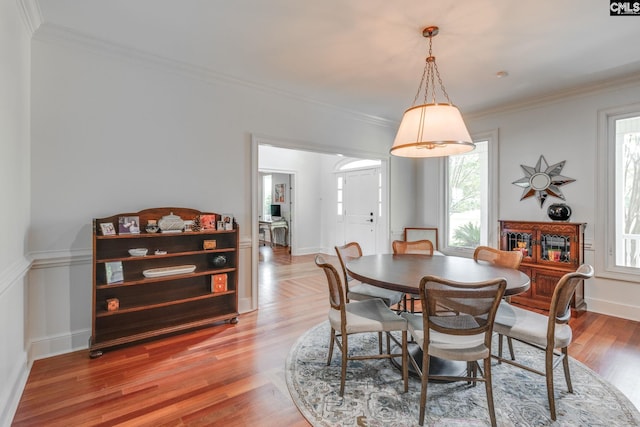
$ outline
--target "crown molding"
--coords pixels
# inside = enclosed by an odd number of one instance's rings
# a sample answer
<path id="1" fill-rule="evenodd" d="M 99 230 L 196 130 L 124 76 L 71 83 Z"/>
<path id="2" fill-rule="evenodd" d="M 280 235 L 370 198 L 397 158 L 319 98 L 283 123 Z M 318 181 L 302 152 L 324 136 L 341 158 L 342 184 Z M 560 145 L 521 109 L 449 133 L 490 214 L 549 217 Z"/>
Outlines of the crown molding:
<path id="1" fill-rule="evenodd" d="M 35 32 L 36 32 L 43 23 L 42 15 L 40 9 L 39 5 L 37 0 L 16 0 L 16 3 L 24 24 L 32 37 Z"/>
<path id="2" fill-rule="evenodd" d="M 222 83 L 247 88 L 277 95 L 340 112 L 350 116 L 356 120 L 373 125 L 386 128 L 394 128 L 398 125 L 395 121 L 363 113 L 313 99 L 291 92 L 250 81 L 239 79 L 233 76 L 200 66 L 168 58 L 142 50 L 96 38 L 55 24 L 43 23 L 34 35 L 34 39 L 40 41 L 48 43 L 57 43 L 72 47 L 80 47 L 94 53 L 116 57 L 144 65 L 151 65 L 163 70 L 208 83 Z"/>
<path id="3" fill-rule="evenodd" d="M 636 87 L 640 85 L 640 72 L 634 72 L 615 79 L 610 79 L 565 89 L 548 94 L 513 102 L 499 106 L 468 113 L 463 113 L 465 118 L 470 119 L 476 119 L 492 115 L 515 112 L 538 107 L 549 104 L 563 101 L 572 98 L 576 98 L 596 94 L 600 92 L 623 89 L 631 87 Z"/>

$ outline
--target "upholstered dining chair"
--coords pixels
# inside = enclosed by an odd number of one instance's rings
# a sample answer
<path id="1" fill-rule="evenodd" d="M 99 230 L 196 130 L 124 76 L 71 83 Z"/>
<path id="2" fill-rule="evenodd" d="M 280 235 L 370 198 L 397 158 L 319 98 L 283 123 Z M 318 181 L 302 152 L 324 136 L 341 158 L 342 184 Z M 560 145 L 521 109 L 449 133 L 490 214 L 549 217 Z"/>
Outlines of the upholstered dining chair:
<path id="1" fill-rule="evenodd" d="M 357 242 L 350 242 L 341 246 L 335 246 L 335 250 L 341 265 L 343 274 L 344 285 L 346 292 L 347 302 L 353 301 L 360 301 L 365 299 L 378 298 L 382 299 L 388 307 L 396 306 L 402 301 L 404 293 L 385 289 L 368 284 L 362 283 L 356 280 L 349 275 L 346 269 L 346 262 L 362 257 L 362 250 L 360 246 Z"/>
<path id="2" fill-rule="evenodd" d="M 429 240 L 406 241 L 394 240 L 392 244 L 393 253 L 397 255 L 412 254 L 433 255 L 434 250 L 432 242 Z M 420 296 L 416 294 L 405 294 L 403 300 L 403 305 L 406 311 L 415 312 L 415 301 L 420 299 Z M 410 309 L 407 311 L 408 303 L 410 303 Z"/>
<path id="3" fill-rule="evenodd" d="M 491 264 L 508 268 L 519 269 L 523 256 L 521 251 L 507 251 L 485 246 L 478 246 L 474 252 L 473 257 L 476 262 L 487 262 Z M 510 353 L 511 359 L 515 361 L 515 355 L 511 338 L 506 337 Z M 499 352 L 502 353 L 503 340 L 500 336 L 499 343 Z M 510 302 L 510 297 L 505 297 L 506 302 Z"/>
<path id="4" fill-rule="evenodd" d="M 316 265 L 323 269 L 327 279 L 329 290 L 330 311 L 328 315 L 331 331 L 327 365 L 330 365 L 335 344 L 341 352 L 341 378 L 339 395 L 342 397 L 344 393 L 347 366 L 348 360 L 381 359 L 401 358 L 402 372 L 402 377 L 404 384 L 404 392 L 408 392 L 407 321 L 392 310 L 379 298 L 366 299 L 361 301 L 347 302 L 339 275 L 334 266 L 326 262 L 322 256 L 318 255 L 315 259 Z M 393 353 L 388 345 L 387 352 L 382 354 L 349 355 L 349 335 L 360 333 L 376 333 L 384 332 L 400 347 L 400 353 Z M 390 332 L 401 332 L 401 339 L 399 342 Z"/>
<path id="5" fill-rule="evenodd" d="M 499 307 L 494 326 L 494 331 L 501 337 L 506 336 L 545 352 L 545 368 L 544 372 L 512 360 L 504 359 L 500 350 L 496 357 L 500 362 L 504 362 L 546 377 L 548 403 L 552 420 L 556 420 L 556 409 L 554 392 L 553 373 L 555 367 L 562 361 L 568 392 L 573 393 L 573 388 L 571 383 L 568 356 L 568 347 L 572 340 L 572 329 L 568 323 L 571 317 L 571 311 L 570 302 L 576 288 L 582 280 L 593 277 L 594 271 L 591 265 L 583 264 L 575 272 L 567 273 L 559 279 L 552 296 L 548 316 L 508 304 L 503 302 Z"/>
<path id="6" fill-rule="evenodd" d="M 421 366 L 411 352 L 409 359 L 421 379 L 421 387 L 419 424 L 423 426 L 426 406 L 428 384 L 429 380 L 479 382 L 485 382 L 487 404 L 492 427 L 496 425 L 495 412 L 493 400 L 491 373 L 491 346 L 494 320 L 498 306 L 506 288 L 506 280 L 502 278 L 473 283 L 458 283 L 434 276 L 426 276 L 421 279 L 419 288 L 423 314 L 405 313 L 400 314 L 408 321 L 408 328 L 411 335 L 422 350 Z M 466 376 L 442 376 L 429 373 L 430 356 L 442 359 L 468 362 Z M 483 369 L 478 369 L 480 360 L 483 360 Z"/>

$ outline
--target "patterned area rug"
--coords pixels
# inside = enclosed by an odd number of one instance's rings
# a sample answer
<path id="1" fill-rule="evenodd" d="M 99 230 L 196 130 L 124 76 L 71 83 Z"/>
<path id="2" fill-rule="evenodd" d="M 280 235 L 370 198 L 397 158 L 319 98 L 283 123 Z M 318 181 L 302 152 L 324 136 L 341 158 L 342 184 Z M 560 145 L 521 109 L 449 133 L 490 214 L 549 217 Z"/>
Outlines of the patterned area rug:
<path id="1" fill-rule="evenodd" d="M 340 352 L 336 349 L 330 366 L 326 365 L 329 334 L 329 323 L 325 322 L 305 332 L 291 349 L 286 362 L 286 381 L 293 400 L 305 418 L 314 426 L 355 426 L 366 427 L 417 426 L 420 386 L 418 378 L 410 378 L 408 394 L 402 393 L 401 373 L 387 360 L 349 361 L 344 397 L 338 396 L 340 377 Z M 555 377 L 557 421 L 552 423 L 548 411 L 545 381 L 543 377 L 509 365 L 493 363 L 492 367 L 495 409 L 498 426 L 507 426 L 640 426 L 640 413 L 628 399 L 614 387 L 578 361 L 571 359 L 570 364 L 574 394 L 568 394 L 561 367 L 557 366 Z M 485 426 L 490 424 L 486 401 L 484 383 L 472 388 L 464 382 L 429 384 L 425 426 Z M 367 351 L 371 353 L 377 351 L 377 334 L 362 335 L 350 337 L 349 345 L 357 352 Z M 517 359 L 534 363 L 538 369 L 544 368 L 544 358 L 541 353 L 524 345 L 514 342 Z"/>

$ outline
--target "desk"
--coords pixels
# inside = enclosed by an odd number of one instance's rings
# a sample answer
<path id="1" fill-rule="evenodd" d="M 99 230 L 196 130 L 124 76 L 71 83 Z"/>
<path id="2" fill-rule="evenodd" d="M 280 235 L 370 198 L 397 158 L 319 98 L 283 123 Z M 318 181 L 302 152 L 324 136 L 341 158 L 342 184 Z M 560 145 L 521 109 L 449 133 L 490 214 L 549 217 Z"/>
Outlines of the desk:
<path id="1" fill-rule="evenodd" d="M 518 294 L 526 291 L 530 285 L 530 280 L 528 276 L 519 270 L 495 266 L 485 262 L 477 262 L 472 259 L 450 256 L 408 255 L 379 254 L 365 256 L 346 262 L 346 269 L 351 276 L 362 282 L 388 289 L 411 294 L 419 294 L 419 286 L 421 278 L 427 275 L 437 276 L 459 282 L 479 282 L 501 277 L 505 278 L 507 282 L 505 296 Z M 442 360 L 431 357 L 430 362 L 430 373 L 439 375 L 460 376 L 466 369 L 466 363 Z M 421 349 L 416 345 L 409 349 L 417 360 L 422 360 Z M 392 360 L 395 366 L 399 366 L 398 361 Z M 416 374 L 410 365 L 410 373 Z"/>
<path id="2" fill-rule="evenodd" d="M 265 229 L 265 228 L 269 230 L 270 240 L 271 247 L 274 245 L 274 240 L 273 238 L 274 234 L 274 230 L 282 229 L 284 233 L 284 237 L 283 246 L 288 246 L 288 224 L 285 218 L 278 220 L 259 220 L 259 230 Z"/>

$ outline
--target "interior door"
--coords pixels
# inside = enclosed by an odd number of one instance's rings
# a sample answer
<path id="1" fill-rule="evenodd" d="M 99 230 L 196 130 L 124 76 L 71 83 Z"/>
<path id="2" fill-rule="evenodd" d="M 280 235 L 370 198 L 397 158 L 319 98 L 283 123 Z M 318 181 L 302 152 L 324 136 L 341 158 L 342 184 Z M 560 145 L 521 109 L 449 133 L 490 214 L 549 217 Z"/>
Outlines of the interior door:
<path id="1" fill-rule="evenodd" d="M 361 245 L 364 255 L 372 254 L 376 253 L 377 241 L 377 235 L 379 180 L 379 169 L 364 169 L 347 172 L 345 176 L 344 191 L 344 214 L 345 228 L 344 230 L 346 242 L 356 241 Z"/>

